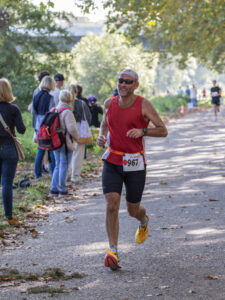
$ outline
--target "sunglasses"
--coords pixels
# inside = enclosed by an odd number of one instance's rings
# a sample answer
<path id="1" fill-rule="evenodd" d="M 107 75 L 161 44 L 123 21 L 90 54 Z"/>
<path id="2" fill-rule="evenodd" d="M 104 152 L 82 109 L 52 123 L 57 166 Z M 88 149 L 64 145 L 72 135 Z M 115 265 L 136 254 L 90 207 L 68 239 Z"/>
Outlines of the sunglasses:
<path id="1" fill-rule="evenodd" d="M 128 85 L 133 84 L 134 80 L 120 78 L 119 77 L 118 81 L 121 85 L 124 81 L 126 85 L 127 83 Z"/>

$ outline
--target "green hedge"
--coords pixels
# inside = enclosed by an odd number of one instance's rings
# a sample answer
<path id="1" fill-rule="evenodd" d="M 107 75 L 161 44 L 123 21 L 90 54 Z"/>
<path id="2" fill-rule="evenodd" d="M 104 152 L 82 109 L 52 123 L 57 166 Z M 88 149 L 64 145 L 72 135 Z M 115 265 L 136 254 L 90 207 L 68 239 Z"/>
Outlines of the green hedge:
<path id="1" fill-rule="evenodd" d="M 167 113 L 169 112 L 176 107 L 179 109 L 180 109 L 181 105 L 187 106 L 187 102 L 188 102 L 186 98 L 178 96 L 166 96 L 164 97 L 156 97 L 151 99 L 151 102 L 159 114 L 160 113 Z"/>

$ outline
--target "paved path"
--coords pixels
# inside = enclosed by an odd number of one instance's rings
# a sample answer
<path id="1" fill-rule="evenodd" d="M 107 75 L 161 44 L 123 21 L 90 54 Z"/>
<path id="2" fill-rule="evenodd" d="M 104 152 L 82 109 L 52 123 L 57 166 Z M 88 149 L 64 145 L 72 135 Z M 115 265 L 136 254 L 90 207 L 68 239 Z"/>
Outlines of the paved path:
<path id="1" fill-rule="evenodd" d="M 123 195 L 121 203 L 119 247 L 122 270 L 114 273 L 103 267 L 104 250 L 107 246 L 107 240 L 104 225 L 104 211 L 105 207 L 101 189 L 100 179 L 84 185 L 80 190 L 77 199 L 64 204 L 64 212 L 53 212 L 50 216 L 48 221 L 37 228 L 41 235 L 36 240 L 25 236 L 23 245 L 20 249 L 4 251 L 0 254 L 2 267 L 16 268 L 23 272 L 28 271 L 42 272 L 47 267 L 59 267 L 66 272 L 79 271 L 87 274 L 86 278 L 60 282 L 49 283 L 57 288 L 63 283 L 67 288 L 80 287 L 67 294 L 61 294 L 52 298 L 57 299 L 91 299 L 95 300 L 104 299 L 154 299 L 177 300 L 189 299 L 204 300 L 225 300 L 225 294 L 225 144 L 225 116 L 220 116 L 218 122 L 214 122 L 211 111 L 187 116 L 168 125 L 169 135 L 164 139 L 149 138 L 147 144 L 148 169 L 147 182 L 143 197 L 143 204 L 147 209 L 150 215 L 150 236 L 143 245 L 136 245 L 134 238 L 138 223 L 127 214 Z M 30 286 L 40 285 L 40 283 L 34 282 L 12 287 L 0 287 L 0 299 L 49 299 L 49 294 L 34 294 L 20 293 Z"/>

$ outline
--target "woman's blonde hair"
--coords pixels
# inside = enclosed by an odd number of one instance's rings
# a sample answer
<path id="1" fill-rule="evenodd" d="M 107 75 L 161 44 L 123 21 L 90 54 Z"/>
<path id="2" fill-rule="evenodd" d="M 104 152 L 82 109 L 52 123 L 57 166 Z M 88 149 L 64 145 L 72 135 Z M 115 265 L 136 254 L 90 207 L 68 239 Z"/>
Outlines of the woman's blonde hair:
<path id="1" fill-rule="evenodd" d="M 9 103 L 14 101 L 15 99 L 15 97 L 13 95 L 11 86 L 9 81 L 5 78 L 1 78 L 0 81 L 0 102 L 5 102 Z"/>
<path id="2" fill-rule="evenodd" d="M 72 85 L 69 85 L 68 90 L 71 92 L 73 100 L 75 100 L 77 96 L 78 92 L 78 91 L 75 85 L 74 84 L 70 84 Z"/>
<path id="3" fill-rule="evenodd" d="M 40 84 L 39 87 L 40 90 L 44 90 L 48 91 L 48 92 L 56 90 L 55 89 L 55 83 L 53 79 L 49 76 L 44 76 L 43 79 L 42 79 Z"/>
<path id="4" fill-rule="evenodd" d="M 59 100 L 62 102 L 69 104 L 73 102 L 73 100 L 71 92 L 67 90 L 61 90 L 59 96 Z"/>

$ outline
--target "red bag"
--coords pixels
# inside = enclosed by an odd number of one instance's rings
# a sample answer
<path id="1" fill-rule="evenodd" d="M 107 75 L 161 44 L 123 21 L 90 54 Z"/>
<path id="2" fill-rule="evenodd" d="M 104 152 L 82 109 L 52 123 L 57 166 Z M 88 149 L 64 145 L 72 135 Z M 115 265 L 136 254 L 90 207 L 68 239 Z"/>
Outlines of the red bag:
<path id="1" fill-rule="evenodd" d="M 37 136 L 38 147 L 41 149 L 46 150 L 55 150 L 59 148 L 64 144 L 65 144 L 65 136 L 62 132 L 62 131 L 60 127 L 60 123 L 59 114 L 63 111 L 67 109 L 68 108 L 63 108 L 58 111 L 55 107 L 49 112 L 47 113 L 46 114 L 42 122 L 39 130 Z"/>

